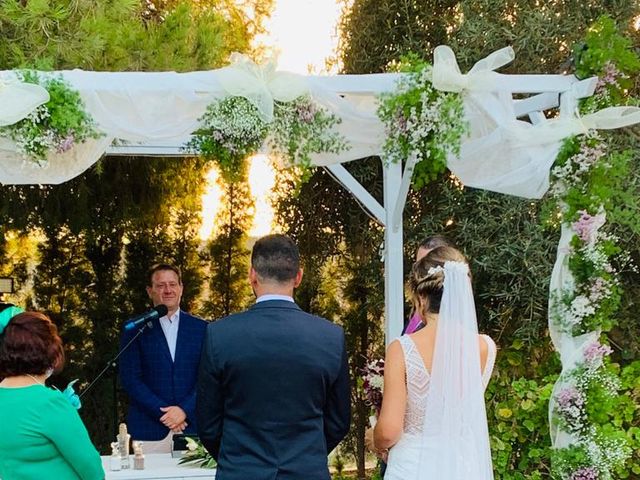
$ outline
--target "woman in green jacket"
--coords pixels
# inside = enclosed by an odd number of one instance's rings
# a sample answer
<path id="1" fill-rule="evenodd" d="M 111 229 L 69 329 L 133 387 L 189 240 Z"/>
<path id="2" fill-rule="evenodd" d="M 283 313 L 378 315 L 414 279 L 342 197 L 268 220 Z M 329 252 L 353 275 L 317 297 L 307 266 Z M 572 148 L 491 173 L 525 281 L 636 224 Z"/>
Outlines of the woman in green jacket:
<path id="1" fill-rule="evenodd" d="M 3 433 L 0 437 L 0 478 L 7 480 L 39 480 L 47 478 L 66 480 L 100 480 L 105 477 L 99 454 L 91 442 L 86 429 L 76 410 L 62 393 L 45 386 L 45 381 L 53 372 L 61 369 L 64 362 L 62 343 L 55 326 L 47 316 L 37 312 L 23 312 L 15 307 L 11 306 L 0 311 L 0 402 L 0 423 Z"/>

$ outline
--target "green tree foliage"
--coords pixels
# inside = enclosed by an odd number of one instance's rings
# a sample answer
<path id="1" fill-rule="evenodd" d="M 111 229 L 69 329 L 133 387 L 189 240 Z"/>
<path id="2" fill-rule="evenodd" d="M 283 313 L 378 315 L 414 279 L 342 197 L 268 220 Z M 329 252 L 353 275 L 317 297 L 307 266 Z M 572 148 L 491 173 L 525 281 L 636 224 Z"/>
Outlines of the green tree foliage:
<path id="1" fill-rule="evenodd" d="M 74 69 L 119 71 L 142 70 L 167 70 L 184 71 L 213 68 L 220 65 L 231 51 L 247 51 L 249 46 L 248 15 L 234 7 L 230 2 L 208 2 L 218 8 L 199 8 L 184 0 L 174 2 L 159 21 L 143 22 L 144 10 L 138 0 L 113 0 L 96 2 L 92 0 L 32 0 L 26 1 L 4 0 L 0 5 L 0 68 Z"/>
<path id="2" fill-rule="evenodd" d="M 235 181 L 229 182 L 221 174 L 217 181 L 223 192 L 222 200 L 216 221 L 216 233 L 207 246 L 207 255 L 210 275 L 208 281 L 209 294 L 204 306 L 207 316 L 213 319 L 218 319 L 241 310 L 246 307 L 251 297 L 251 291 L 247 281 L 250 261 L 250 253 L 247 247 L 248 235 L 251 226 L 254 201 L 249 188 L 248 179 L 247 163 L 243 162 Z"/>
<path id="3" fill-rule="evenodd" d="M 433 49 L 440 44 L 450 45 L 454 49 L 463 72 L 487 54 L 511 44 L 516 52 L 516 60 L 503 72 L 516 73 L 554 73 L 569 69 L 568 62 L 573 44 L 581 41 L 587 27 L 603 14 L 611 15 L 636 42 L 640 35 L 633 27 L 633 20 L 638 13 L 638 4 L 633 0 L 602 1 L 560 0 L 547 1 L 529 0 L 502 1 L 498 0 L 467 0 L 457 1 L 435 0 L 353 0 L 345 3 L 345 13 L 341 21 L 340 30 L 339 58 L 346 73 L 374 73 L 386 70 L 390 64 L 397 61 L 403 55 L 413 52 L 431 62 Z"/>
<path id="4" fill-rule="evenodd" d="M 534 0 L 501 1 L 493 0 L 466 0 L 459 2 L 459 14 L 458 21 L 449 38 L 449 44 L 455 51 L 462 69 L 467 70 L 478 60 L 490 53 L 508 45 L 512 45 L 516 53 L 515 61 L 506 69 L 500 70 L 506 73 L 558 73 L 571 70 L 568 63 L 573 45 L 582 41 L 588 27 L 603 15 L 611 15 L 619 24 L 626 34 L 638 37 L 632 23 L 639 10 L 637 2 L 633 0 L 558 0 L 541 2 Z"/>

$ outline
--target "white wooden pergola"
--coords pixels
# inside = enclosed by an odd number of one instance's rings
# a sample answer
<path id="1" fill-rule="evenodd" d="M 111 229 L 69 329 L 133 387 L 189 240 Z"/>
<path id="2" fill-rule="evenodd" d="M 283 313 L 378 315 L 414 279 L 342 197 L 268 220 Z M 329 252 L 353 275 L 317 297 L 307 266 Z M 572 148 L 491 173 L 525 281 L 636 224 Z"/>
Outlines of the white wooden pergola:
<path id="1" fill-rule="evenodd" d="M 384 200 L 381 205 L 348 171 L 341 162 L 323 165 L 342 186 L 350 192 L 378 223 L 384 227 L 385 307 L 385 336 L 387 343 L 401 335 L 404 321 L 404 280 L 403 261 L 404 257 L 403 214 L 415 164 L 415 158 L 408 159 L 405 165 L 387 162 L 381 157 L 384 172 L 383 181 Z M 597 79 L 581 81 L 571 75 L 501 75 L 496 85 L 497 90 L 514 95 L 527 95 L 526 99 L 513 99 L 513 107 L 517 118 L 527 117 L 533 125 L 546 121 L 544 111 L 559 107 L 561 114 L 572 114 L 576 106 L 576 86 L 582 92 L 580 96 L 592 95 Z M 310 77 L 311 81 L 344 98 L 371 101 L 383 93 L 392 91 L 399 74 L 370 74 L 366 75 L 339 75 L 331 77 Z M 156 142 L 122 145 L 111 145 L 105 154 L 119 156 L 169 156 L 182 157 L 186 155 L 182 148 L 186 140 L 177 142 Z"/>
<path id="2" fill-rule="evenodd" d="M 0 140 L 0 183 L 60 183 L 78 175 L 105 154 L 134 156 L 187 156 L 182 147 L 208 104 L 226 94 L 216 76 L 219 71 L 186 73 L 88 72 L 76 70 L 59 72 L 71 85 L 79 90 L 87 108 L 107 137 L 70 153 L 52 156 L 44 168 L 27 165 L 16 153 L 10 142 Z M 410 157 L 403 165 L 387 162 L 382 158 L 383 168 L 384 199 L 381 205 L 348 171 L 342 163 L 380 154 L 385 131 L 375 114 L 375 100 L 381 93 L 393 91 L 400 74 L 362 75 L 310 76 L 304 78 L 314 99 L 341 117 L 347 140 L 352 142 L 352 150 L 339 156 L 320 155 L 313 160 L 316 165 L 327 169 L 385 229 L 384 257 L 385 269 L 385 330 L 387 342 L 395 338 L 402 332 L 404 309 L 403 281 L 403 212 L 416 160 Z M 484 59 L 480 89 L 474 88 L 474 72 L 464 76 L 449 67 L 448 73 L 462 82 L 469 99 L 491 98 L 494 102 L 499 101 L 512 117 L 506 123 L 506 132 L 515 126 L 530 137 L 532 145 L 549 147 L 554 159 L 562 138 L 576 129 L 564 128 L 569 132 L 540 142 L 535 127 L 548 122 L 543 112 L 559 106 L 558 118 L 574 121 L 577 99 L 593 94 L 597 79 L 580 81 L 572 75 L 501 75 L 492 71 L 497 65 L 487 67 Z M 450 166 L 466 185 L 482 187 L 482 181 L 474 183 Z M 171 129 L 172 122 L 180 128 Z M 483 162 L 482 157 L 473 162 Z"/>

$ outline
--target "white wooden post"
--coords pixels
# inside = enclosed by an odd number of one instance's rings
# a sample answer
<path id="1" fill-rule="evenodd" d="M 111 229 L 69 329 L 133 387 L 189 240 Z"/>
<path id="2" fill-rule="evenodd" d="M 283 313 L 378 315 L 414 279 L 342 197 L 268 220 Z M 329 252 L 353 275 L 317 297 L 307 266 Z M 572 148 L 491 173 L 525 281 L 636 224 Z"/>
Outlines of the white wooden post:
<path id="1" fill-rule="evenodd" d="M 385 281 L 385 340 L 387 345 L 401 335 L 403 327 L 404 308 L 403 247 L 403 230 L 402 221 L 394 223 L 393 218 L 397 202 L 402 201 L 398 196 L 402 181 L 402 167 L 400 163 L 387 162 L 383 161 L 383 173 L 385 222 L 384 247 Z"/>

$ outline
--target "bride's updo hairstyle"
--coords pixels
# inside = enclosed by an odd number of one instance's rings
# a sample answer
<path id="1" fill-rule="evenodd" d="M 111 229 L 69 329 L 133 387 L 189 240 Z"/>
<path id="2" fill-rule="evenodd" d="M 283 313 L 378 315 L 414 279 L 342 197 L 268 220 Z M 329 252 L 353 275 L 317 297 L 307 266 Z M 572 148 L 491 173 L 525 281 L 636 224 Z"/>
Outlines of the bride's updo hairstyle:
<path id="1" fill-rule="evenodd" d="M 438 314 L 442 297 L 444 281 L 444 264 L 448 261 L 454 261 L 468 263 L 467 260 L 461 252 L 455 248 L 450 246 L 441 246 L 432 250 L 420 260 L 413 265 L 409 278 L 408 285 L 415 309 L 423 320 L 426 321 L 427 313 Z"/>

